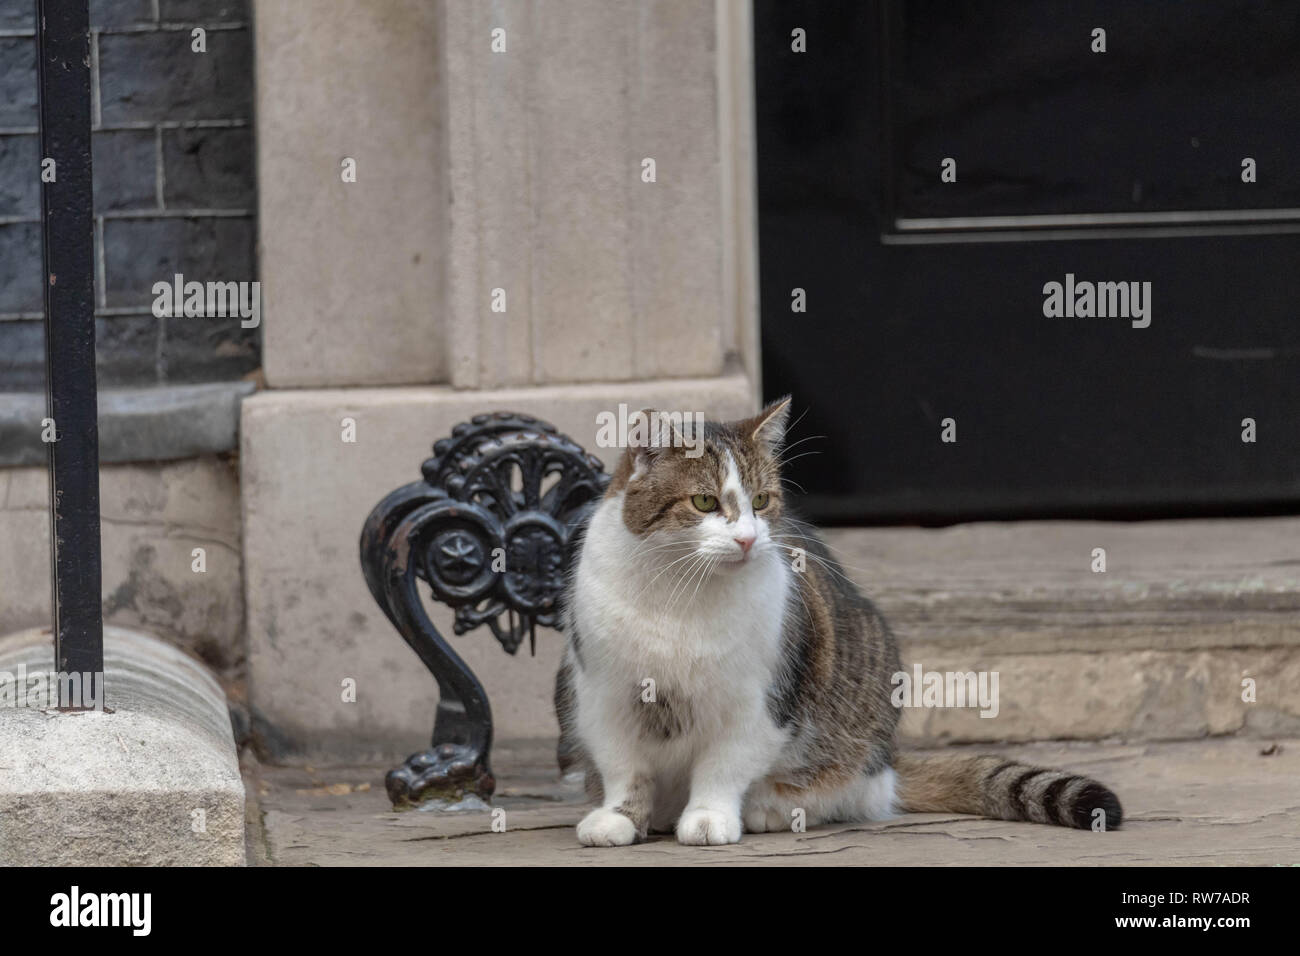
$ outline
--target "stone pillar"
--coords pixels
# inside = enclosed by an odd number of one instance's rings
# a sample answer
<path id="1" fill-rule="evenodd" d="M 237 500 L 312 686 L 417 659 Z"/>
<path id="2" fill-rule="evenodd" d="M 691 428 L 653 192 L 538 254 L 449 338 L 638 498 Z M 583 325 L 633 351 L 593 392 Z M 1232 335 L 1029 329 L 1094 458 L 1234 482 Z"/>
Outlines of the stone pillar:
<path id="1" fill-rule="evenodd" d="M 424 0 L 337 0 L 329 4 L 260 0 L 254 3 L 260 258 L 264 319 L 263 362 L 267 383 L 274 388 L 429 383 L 447 377 L 443 269 L 447 206 L 437 4 Z M 355 181 L 344 181 L 346 160 L 355 162 Z"/>
<path id="2" fill-rule="evenodd" d="M 447 0 L 444 33 L 447 62 L 448 166 L 453 197 L 449 238 L 453 341 L 452 381 L 458 388 L 716 375 L 724 370 L 725 280 L 722 269 L 724 219 L 722 206 L 716 27 L 711 0 L 580 0 L 502 5 Z M 493 289 L 505 291 L 506 311 L 494 311 Z"/>
<path id="3" fill-rule="evenodd" d="M 389 490 L 416 478 L 433 441 L 476 413 L 506 408 L 546 418 L 612 465 L 618 450 L 595 448 L 596 414 L 625 402 L 735 417 L 753 410 L 757 388 L 749 33 L 746 5 L 714 0 L 581 0 L 486 3 L 469 0 L 346 0 L 329 8 L 262 0 L 255 4 L 265 363 L 269 388 L 243 403 L 241 439 L 251 704 L 264 743 L 280 754 L 401 755 L 428 743 L 437 687 L 374 604 L 361 577 L 356 540 L 369 509 Z M 555 734 L 549 695 L 562 637 L 540 634 L 537 659 L 507 657 L 488 635 L 474 632 L 456 641 L 491 695 L 499 739 Z M 357 182 L 341 182 L 339 163 L 357 158 Z M 356 681 L 356 702 L 343 701 L 343 681 Z"/>

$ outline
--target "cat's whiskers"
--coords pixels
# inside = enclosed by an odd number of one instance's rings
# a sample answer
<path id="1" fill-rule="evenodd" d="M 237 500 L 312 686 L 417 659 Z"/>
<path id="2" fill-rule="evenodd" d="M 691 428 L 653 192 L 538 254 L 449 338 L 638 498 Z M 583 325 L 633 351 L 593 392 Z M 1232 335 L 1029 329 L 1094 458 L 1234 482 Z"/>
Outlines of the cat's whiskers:
<path id="1" fill-rule="evenodd" d="M 779 454 L 774 459 L 775 464 L 779 467 L 787 461 L 792 459 L 787 457 L 789 452 L 804 442 L 817 439 L 826 439 L 827 435 L 814 435 L 805 437 L 782 447 Z"/>
<path id="2" fill-rule="evenodd" d="M 690 548 L 695 548 L 694 543 L 685 541 L 677 541 L 660 542 L 648 541 L 634 550 L 631 556 L 633 558 L 669 549 Z"/>
<path id="3" fill-rule="evenodd" d="M 790 515 L 783 515 L 782 520 L 786 521 L 793 525 L 808 529 L 812 534 L 804 534 L 803 538 L 815 537 L 828 551 L 832 552 L 838 562 L 843 567 L 870 573 L 870 569 L 864 568 L 852 565 L 840 560 L 838 555 L 843 553 L 842 549 L 835 546 L 821 537 L 821 531 L 814 525 Z"/>
<path id="4" fill-rule="evenodd" d="M 680 612 L 684 613 L 688 609 L 700 587 L 711 571 L 713 567 L 719 559 L 705 554 L 704 559 L 700 564 L 693 566 L 689 575 L 685 577 L 685 586 L 680 593 L 684 595 L 693 580 L 698 577 L 698 582 L 690 598 L 680 607 Z M 675 603 L 669 605 L 669 610 L 676 610 Z"/>
<path id="5" fill-rule="evenodd" d="M 814 627 L 815 625 L 811 611 L 806 601 L 803 596 L 799 581 L 796 580 L 792 582 L 792 587 L 794 592 L 804 609 L 806 619 L 810 627 Z M 787 607 L 793 607 L 793 604 L 787 604 Z"/>
<path id="6" fill-rule="evenodd" d="M 846 582 L 857 584 L 843 572 L 845 568 L 869 574 L 871 569 L 862 568 L 836 561 L 832 562 L 811 551 L 799 544 L 783 543 L 779 545 L 783 550 L 792 551 L 797 548 L 803 552 L 803 557 L 816 561 L 828 571 Z M 800 542 L 807 542 L 808 538 L 804 536 L 772 535 L 773 540 L 779 541 L 784 538 L 794 538 Z"/>
<path id="7" fill-rule="evenodd" d="M 643 594 L 664 574 L 676 565 L 688 560 L 699 555 L 693 546 L 691 552 L 669 563 L 662 568 L 651 578 L 649 582 L 636 592 L 632 599 L 633 604 Z"/>
<path id="8" fill-rule="evenodd" d="M 784 437 L 788 437 L 792 433 L 811 410 L 811 406 L 804 409 L 796 418 L 793 423 L 787 426 L 784 432 Z M 824 436 L 810 436 L 813 437 L 826 437 Z M 808 439 L 799 439 L 802 441 Z"/>
<path id="9" fill-rule="evenodd" d="M 697 552 L 695 559 L 676 579 L 671 592 L 665 602 L 658 619 L 661 624 L 666 619 L 673 607 L 677 595 L 683 584 L 707 559 L 707 555 Z"/>
<path id="10" fill-rule="evenodd" d="M 633 555 L 632 559 L 644 558 L 644 564 L 649 571 L 666 560 L 675 556 L 694 553 L 697 549 L 695 544 L 684 544 L 679 546 L 656 549 L 641 554 Z"/>
<path id="11" fill-rule="evenodd" d="M 803 457 L 821 454 L 821 450 L 812 450 L 810 451 L 806 451 L 788 458 L 783 458 L 777 462 L 778 467 L 784 467 L 791 462 Z"/>
<path id="12" fill-rule="evenodd" d="M 696 584 L 695 590 L 684 606 L 683 610 L 688 609 L 693 602 L 701 586 L 721 560 L 721 556 L 716 556 L 712 560 L 705 568 Z"/>
<path id="13" fill-rule="evenodd" d="M 829 437 L 825 435 L 812 435 L 803 437 L 796 441 L 788 443 L 782 446 L 781 451 L 783 453 L 787 452 L 791 449 L 807 441 Z"/>
<path id="14" fill-rule="evenodd" d="M 703 561 L 695 565 L 691 565 L 683 576 L 685 586 L 677 596 L 679 598 L 698 576 L 698 581 L 690 599 L 679 609 L 683 611 L 689 607 L 699 589 L 712 573 L 725 556 L 720 554 L 711 554 L 707 552 L 702 552 Z M 670 602 L 667 608 L 672 609 L 675 602 Z"/>

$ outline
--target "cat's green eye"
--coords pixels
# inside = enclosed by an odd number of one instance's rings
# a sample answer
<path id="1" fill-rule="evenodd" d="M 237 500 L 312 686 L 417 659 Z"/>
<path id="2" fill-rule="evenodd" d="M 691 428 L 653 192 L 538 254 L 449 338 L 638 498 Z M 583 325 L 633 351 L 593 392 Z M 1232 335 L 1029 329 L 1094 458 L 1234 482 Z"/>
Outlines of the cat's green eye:
<path id="1" fill-rule="evenodd" d="M 754 496 L 752 500 L 752 506 L 755 511 L 761 510 L 767 506 L 769 498 L 768 493 L 764 492 Z"/>
<path id="2" fill-rule="evenodd" d="M 707 494 L 697 494 L 692 496 L 691 500 L 695 507 L 702 512 L 709 512 L 713 511 L 717 508 L 718 504 L 717 498 L 713 495 Z"/>

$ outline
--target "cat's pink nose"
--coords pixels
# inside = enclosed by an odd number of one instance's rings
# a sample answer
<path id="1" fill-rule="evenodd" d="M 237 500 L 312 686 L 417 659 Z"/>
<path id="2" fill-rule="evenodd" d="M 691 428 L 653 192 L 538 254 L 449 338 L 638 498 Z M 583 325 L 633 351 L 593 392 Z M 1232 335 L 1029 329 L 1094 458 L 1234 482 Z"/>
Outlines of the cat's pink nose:
<path id="1" fill-rule="evenodd" d="M 741 547 L 743 554 L 747 555 L 755 540 L 754 536 L 750 536 L 746 537 L 742 537 L 732 538 Z"/>

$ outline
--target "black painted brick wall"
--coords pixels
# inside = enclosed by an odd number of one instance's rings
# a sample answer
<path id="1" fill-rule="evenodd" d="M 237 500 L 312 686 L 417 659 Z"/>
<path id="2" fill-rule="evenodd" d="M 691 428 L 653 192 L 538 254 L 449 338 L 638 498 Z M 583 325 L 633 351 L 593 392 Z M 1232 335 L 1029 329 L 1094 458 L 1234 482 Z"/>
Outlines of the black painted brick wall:
<path id="1" fill-rule="evenodd" d="M 259 365 L 259 331 L 242 329 L 238 318 L 155 318 L 151 313 L 152 285 L 179 272 L 200 282 L 256 280 L 255 243 L 256 233 L 252 114 L 252 54 L 248 0 L 91 0 L 93 111 L 93 157 L 96 217 L 98 362 L 101 387 L 236 379 Z M 40 173 L 33 0 L 0 0 L 0 390 L 42 390 L 44 373 L 39 208 Z M 207 53 L 191 52 L 193 28 L 205 29 Z"/>

